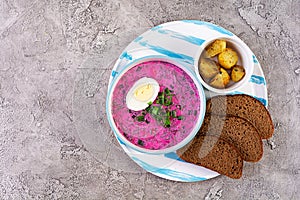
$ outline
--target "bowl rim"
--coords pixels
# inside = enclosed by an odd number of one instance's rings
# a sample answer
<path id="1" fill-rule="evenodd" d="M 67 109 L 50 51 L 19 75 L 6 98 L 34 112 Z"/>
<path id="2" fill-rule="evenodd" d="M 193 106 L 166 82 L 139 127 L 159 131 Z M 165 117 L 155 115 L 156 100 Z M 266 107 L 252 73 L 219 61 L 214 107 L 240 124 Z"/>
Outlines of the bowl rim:
<path id="1" fill-rule="evenodd" d="M 203 86 L 200 81 L 197 77 L 192 65 L 190 67 L 185 64 L 181 61 L 177 59 L 170 58 L 166 56 L 158 55 L 149 55 L 134 60 L 125 65 L 123 69 L 112 79 L 110 85 L 108 86 L 108 90 L 106 100 L 106 113 L 109 124 L 115 136 L 120 143 L 128 147 L 141 153 L 152 154 L 164 154 L 176 151 L 190 142 L 195 136 L 200 129 L 204 119 L 206 108 L 206 99 Z M 190 76 L 196 86 L 199 93 L 200 102 L 200 110 L 197 121 L 191 132 L 180 142 L 173 146 L 163 149 L 153 150 L 140 147 L 135 145 L 129 141 L 124 137 L 116 126 L 112 116 L 111 108 L 113 92 L 118 82 L 123 75 L 130 69 L 139 64 L 148 61 L 160 61 L 167 62 L 173 64 L 177 66 Z"/>
<path id="2" fill-rule="evenodd" d="M 214 37 L 207 40 L 203 43 L 196 54 L 194 64 L 194 69 L 197 77 L 200 81 L 203 86 L 209 91 L 221 94 L 229 94 L 236 91 L 247 83 L 251 77 L 253 73 L 254 69 L 254 63 L 252 58 L 252 54 L 248 46 L 240 39 L 236 36 L 221 36 L 217 37 Z M 201 76 L 199 72 L 199 68 L 198 67 L 201 55 L 207 46 L 213 42 L 214 41 L 220 39 L 221 39 L 225 40 L 234 45 L 234 46 L 240 55 L 240 56 L 243 56 L 242 60 L 246 60 L 247 68 L 245 68 L 245 63 L 243 63 L 243 67 L 244 67 L 246 71 L 246 75 L 243 78 L 243 79 L 238 82 L 233 84 L 234 85 L 228 88 L 220 89 L 211 86 L 207 83 L 204 80 Z M 246 57 L 245 57 L 242 55 L 246 55 Z"/>

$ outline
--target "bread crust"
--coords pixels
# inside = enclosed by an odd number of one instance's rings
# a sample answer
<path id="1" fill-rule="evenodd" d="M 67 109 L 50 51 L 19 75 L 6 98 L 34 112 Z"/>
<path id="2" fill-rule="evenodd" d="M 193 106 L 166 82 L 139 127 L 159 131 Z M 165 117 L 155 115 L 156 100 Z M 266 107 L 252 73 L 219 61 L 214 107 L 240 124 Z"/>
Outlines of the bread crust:
<path id="1" fill-rule="evenodd" d="M 234 146 L 228 143 L 224 140 L 220 138 L 213 136 L 201 136 L 201 135 L 193 139 L 190 145 L 185 146 L 177 151 L 177 155 L 182 159 L 188 162 L 204 167 L 222 174 L 234 179 L 238 179 L 242 176 L 243 164 L 243 160 L 240 155 L 238 151 Z"/>
<path id="2" fill-rule="evenodd" d="M 204 119 L 203 124 L 198 134 L 199 135 L 211 135 L 222 138 L 222 139 L 231 144 L 234 145 L 241 155 L 243 160 L 250 162 L 257 162 L 262 158 L 263 154 L 263 145 L 262 140 L 256 128 L 250 123 L 242 118 L 235 116 L 220 116 L 212 114 L 207 114 Z"/>
<path id="3" fill-rule="evenodd" d="M 274 130 L 274 126 L 270 114 L 264 105 L 258 100 L 251 96 L 244 94 L 239 94 L 235 95 L 217 96 L 207 100 L 206 107 L 206 113 L 221 115 L 221 116 L 230 115 L 241 117 L 249 122 L 256 128 L 260 135 L 262 139 L 267 139 L 273 136 Z"/>

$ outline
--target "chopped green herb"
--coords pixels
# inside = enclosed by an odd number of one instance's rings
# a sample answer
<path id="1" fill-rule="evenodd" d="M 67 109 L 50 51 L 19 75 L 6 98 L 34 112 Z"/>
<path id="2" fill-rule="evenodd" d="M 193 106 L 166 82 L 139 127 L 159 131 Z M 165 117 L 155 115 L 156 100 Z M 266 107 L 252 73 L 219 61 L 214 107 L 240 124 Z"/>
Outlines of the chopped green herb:
<path id="1" fill-rule="evenodd" d="M 152 107 L 151 113 L 154 115 L 157 115 L 159 111 L 159 107 Z"/>
<path id="2" fill-rule="evenodd" d="M 166 89 L 164 90 L 167 95 L 170 94 L 170 90 L 168 88 L 164 88 Z"/>
<path id="3" fill-rule="evenodd" d="M 142 116 L 137 116 L 137 121 L 142 122 L 145 120 L 144 117 L 144 115 L 140 115 Z"/>
<path id="4" fill-rule="evenodd" d="M 167 98 L 165 103 L 163 104 L 166 106 L 168 106 L 172 104 L 172 96 L 171 96 Z"/>
<path id="5" fill-rule="evenodd" d="M 159 92 L 155 102 L 150 101 L 148 104 L 149 105 L 144 111 L 143 110 L 139 116 L 135 116 L 132 118 L 136 118 L 138 122 L 143 122 L 150 123 L 150 121 L 144 118 L 147 114 L 148 113 L 159 123 L 165 127 L 170 127 L 171 125 L 171 119 L 174 118 L 178 118 L 176 119 L 181 120 L 184 118 L 181 116 L 177 116 L 176 110 L 169 110 L 172 108 L 168 106 L 173 105 L 173 101 L 174 91 L 169 89 L 170 88 L 165 88 L 163 91 Z M 176 105 L 176 109 L 180 109 L 181 111 L 181 107 L 180 105 Z"/>
<path id="6" fill-rule="evenodd" d="M 149 105 L 145 110 L 146 112 L 150 112 L 151 107 Z"/>
<path id="7" fill-rule="evenodd" d="M 171 111 L 171 115 L 174 119 L 175 118 L 177 117 L 176 112 L 177 111 L 173 110 Z"/>
<path id="8" fill-rule="evenodd" d="M 165 100 L 164 93 L 163 93 L 161 97 L 161 104 L 163 105 Z"/>
<path id="9" fill-rule="evenodd" d="M 140 146 L 144 146 L 144 142 L 142 140 L 138 139 L 138 143 Z"/>
<path id="10" fill-rule="evenodd" d="M 163 101 L 160 97 L 157 102 L 159 104 L 163 105 Z"/>
<path id="11" fill-rule="evenodd" d="M 177 119 L 179 120 L 183 120 L 183 116 L 178 116 Z"/>
<path id="12" fill-rule="evenodd" d="M 167 117 L 170 117 L 171 116 L 171 112 L 169 110 L 167 113 Z"/>
<path id="13" fill-rule="evenodd" d="M 169 101 L 167 101 L 163 104 L 166 106 L 167 106 L 171 105 L 171 102 Z"/>
<path id="14" fill-rule="evenodd" d="M 165 127 L 170 127 L 171 122 L 170 119 L 171 118 L 166 118 L 164 124 Z"/>

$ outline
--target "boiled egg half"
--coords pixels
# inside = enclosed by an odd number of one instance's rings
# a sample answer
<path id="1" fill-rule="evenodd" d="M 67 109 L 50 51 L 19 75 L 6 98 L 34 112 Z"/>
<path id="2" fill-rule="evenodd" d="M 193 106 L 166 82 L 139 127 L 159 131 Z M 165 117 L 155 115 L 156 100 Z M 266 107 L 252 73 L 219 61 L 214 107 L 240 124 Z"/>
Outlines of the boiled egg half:
<path id="1" fill-rule="evenodd" d="M 134 83 L 134 84 L 130 89 L 126 96 L 126 104 L 128 108 L 134 111 L 137 111 L 142 110 L 148 107 L 150 103 L 154 102 L 159 92 L 159 86 L 158 82 L 154 79 L 146 77 L 143 77 Z"/>

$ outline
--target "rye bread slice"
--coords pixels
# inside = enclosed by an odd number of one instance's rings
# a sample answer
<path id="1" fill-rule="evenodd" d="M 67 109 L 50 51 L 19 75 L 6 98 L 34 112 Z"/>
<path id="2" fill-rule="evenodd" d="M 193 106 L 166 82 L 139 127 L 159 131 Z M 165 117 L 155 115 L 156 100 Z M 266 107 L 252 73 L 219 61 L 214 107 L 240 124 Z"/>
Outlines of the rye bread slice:
<path id="1" fill-rule="evenodd" d="M 274 127 L 271 116 L 265 106 L 258 100 L 248 95 L 244 94 L 240 94 L 236 95 L 218 96 L 212 98 L 207 101 L 206 109 L 206 113 L 210 113 L 220 115 L 230 115 L 237 116 L 243 118 L 251 123 L 256 128 L 260 135 L 262 139 L 267 139 L 272 136 L 274 131 Z"/>
<path id="2" fill-rule="evenodd" d="M 219 137 L 231 144 L 234 145 L 239 152 L 243 160 L 250 162 L 255 162 L 259 161 L 262 157 L 263 153 L 263 144 L 260 136 L 258 132 L 254 126 L 249 122 L 242 118 L 234 116 L 224 116 L 222 117 L 217 115 L 207 114 L 204 119 L 203 124 L 200 129 L 198 135 L 211 135 Z"/>
<path id="3" fill-rule="evenodd" d="M 212 170 L 227 176 L 231 178 L 237 179 L 242 176 L 243 161 L 240 155 L 233 145 L 231 145 L 222 139 L 214 136 L 199 136 L 194 138 L 190 144 L 185 146 L 177 151 L 177 155 L 182 159 L 188 162 L 196 164 Z"/>

